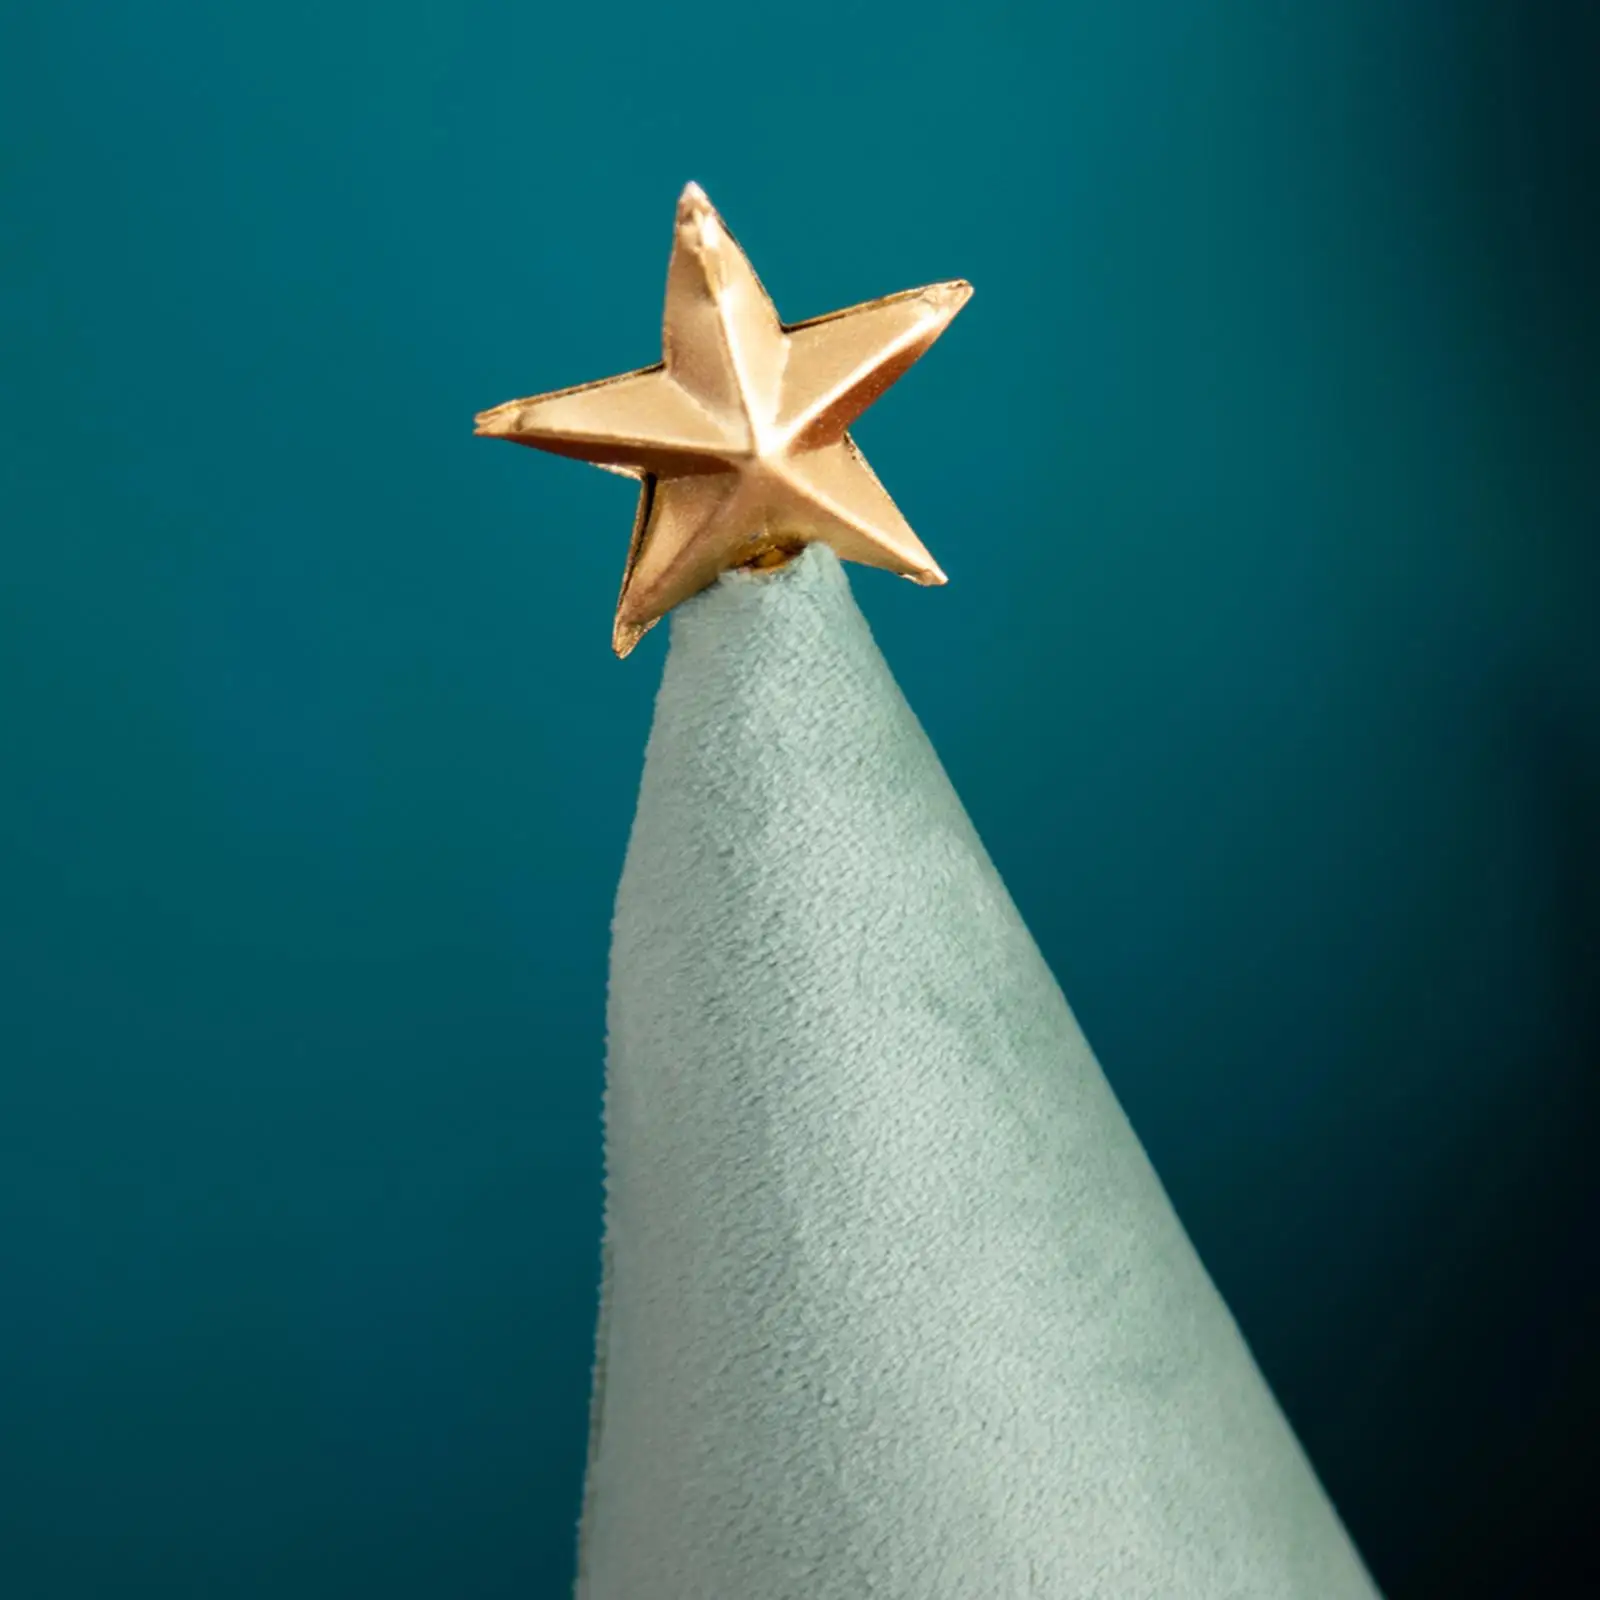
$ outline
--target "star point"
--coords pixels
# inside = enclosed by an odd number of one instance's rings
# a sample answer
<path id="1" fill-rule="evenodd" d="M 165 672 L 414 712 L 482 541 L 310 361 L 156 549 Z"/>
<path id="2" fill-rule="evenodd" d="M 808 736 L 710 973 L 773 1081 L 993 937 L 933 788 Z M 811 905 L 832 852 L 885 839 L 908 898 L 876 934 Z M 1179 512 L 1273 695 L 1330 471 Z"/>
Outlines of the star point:
<path id="1" fill-rule="evenodd" d="M 937 283 L 785 327 L 745 255 L 698 184 L 689 183 L 678 199 L 663 318 L 663 360 L 653 367 L 492 407 L 476 415 L 475 432 L 590 463 L 641 480 L 640 499 L 613 626 L 613 649 L 624 657 L 658 619 L 731 568 L 779 566 L 809 542 L 826 542 L 842 559 L 885 569 L 927 586 L 947 581 L 851 439 L 848 429 L 939 337 L 973 292 L 965 279 Z"/>

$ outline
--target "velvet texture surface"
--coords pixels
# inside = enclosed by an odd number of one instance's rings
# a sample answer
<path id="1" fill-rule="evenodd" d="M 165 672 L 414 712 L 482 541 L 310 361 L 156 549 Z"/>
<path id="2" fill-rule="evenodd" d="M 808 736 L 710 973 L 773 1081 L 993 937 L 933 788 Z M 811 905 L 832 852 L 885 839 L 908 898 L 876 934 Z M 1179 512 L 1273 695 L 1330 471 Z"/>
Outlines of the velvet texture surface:
<path id="1" fill-rule="evenodd" d="M 677 612 L 615 914 L 609 1015 L 605 1264 L 578 1600 L 966 1600 L 1037 1595 L 1076 1600 L 1370 1600 L 1376 1591 L 1180 1224 L 1101 1070 L 861 616 L 837 558 L 818 545 L 776 574 L 729 576 Z"/>

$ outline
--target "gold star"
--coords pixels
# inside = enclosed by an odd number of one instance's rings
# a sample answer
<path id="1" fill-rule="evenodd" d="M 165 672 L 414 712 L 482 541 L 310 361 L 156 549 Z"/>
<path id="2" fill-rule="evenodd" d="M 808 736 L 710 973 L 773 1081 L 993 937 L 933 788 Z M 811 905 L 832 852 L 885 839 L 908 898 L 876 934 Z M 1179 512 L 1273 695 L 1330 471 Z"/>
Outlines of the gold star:
<path id="1" fill-rule="evenodd" d="M 847 433 L 848 426 L 931 346 L 972 293 L 970 284 L 958 280 L 898 294 L 785 327 L 745 256 L 698 185 L 689 184 L 679 201 L 667 282 L 661 363 L 635 372 L 494 407 L 476 416 L 476 432 L 592 463 L 641 480 L 641 493 L 614 624 L 613 649 L 624 657 L 655 620 L 735 566 L 779 566 L 812 540 L 827 543 L 841 558 L 891 571 L 924 585 L 945 583 L 945 576 L 908 525 Z"/>

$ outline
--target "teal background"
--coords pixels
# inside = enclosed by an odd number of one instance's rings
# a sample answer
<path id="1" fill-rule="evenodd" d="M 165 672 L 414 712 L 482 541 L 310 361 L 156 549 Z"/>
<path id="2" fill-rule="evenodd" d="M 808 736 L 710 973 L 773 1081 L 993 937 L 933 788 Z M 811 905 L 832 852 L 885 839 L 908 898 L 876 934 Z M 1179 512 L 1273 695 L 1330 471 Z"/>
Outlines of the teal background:
<path id="1" fill-rule="evenodd" d="M 1595 1423 L 1600 687 L 1597 591 L 1596 14 L 1575 4 L 1267 4 L 665 5 L 52 3 L 0 11 L 0 1587 L 7 1599 L 562 1595 L 572 1567 L 597 1269 L 602 1018 L 607 932 L 666 630 L 619 666 L 606 647 L 633 496 L 617 478 L 471 438 L 475 409 L 654 360 L 673 199 L 689 177 L 705 184 L 791 321 L 934 278 L 969 276 L 978 295 L 930 357 L 862 423 L 857 436 L 952 581 L 937 593 L 858 572 L 858 597 L 1213 1271 L 1388 1596 L 1554 1593 L 1559 1562 L 1586 1556 L 1582 1489 Z"/>

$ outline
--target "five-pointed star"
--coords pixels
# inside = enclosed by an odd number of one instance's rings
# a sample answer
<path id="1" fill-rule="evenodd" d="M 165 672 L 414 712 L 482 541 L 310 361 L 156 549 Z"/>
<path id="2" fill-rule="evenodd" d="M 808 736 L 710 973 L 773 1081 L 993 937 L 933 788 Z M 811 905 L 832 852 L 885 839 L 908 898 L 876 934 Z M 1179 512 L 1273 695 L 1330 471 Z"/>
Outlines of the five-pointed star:
<path id="1" fill-rule="evenodd" d="M 690 183 L 678 204 L 667 286 L 661 364 L 635 372 L 494 407 L 476 417 L 476 432 L 589 462 L 643 481 L 614 627 L 613 648 L 624 657 L 654 622 L 733 566 L 778 565 L 812 540 L 829 544 L 841 558 L 889 570 L 923 584 L 942 584 L 946 578 L 899 512 L 846 431 L 856 418 L 931 346 L 971 294 L 970 284 L 959 280 L 901 293 L 785 328 L 747 259 L 700 188 Z"/>

